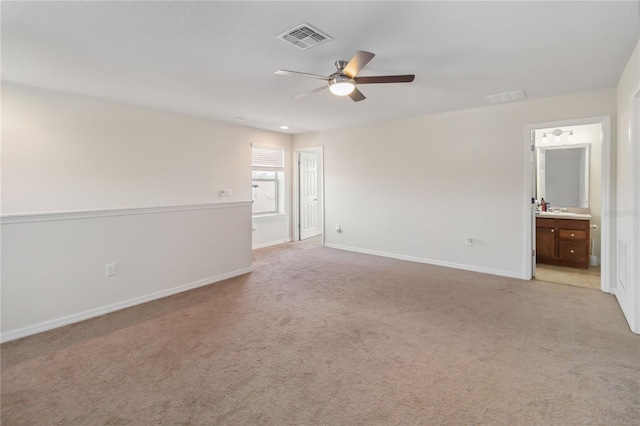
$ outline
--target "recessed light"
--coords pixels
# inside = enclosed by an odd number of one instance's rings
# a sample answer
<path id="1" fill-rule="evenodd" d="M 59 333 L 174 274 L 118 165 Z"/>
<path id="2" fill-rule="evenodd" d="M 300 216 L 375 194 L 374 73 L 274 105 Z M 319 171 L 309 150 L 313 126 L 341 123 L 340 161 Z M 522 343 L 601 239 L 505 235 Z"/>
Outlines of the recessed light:
<path id="1" fill-rule="evenodd" d="M 279 127 L 281 128 L 280 129 L 284 130 L 288 130 L 289 128 L 289 126 L 283 125 Z"/>

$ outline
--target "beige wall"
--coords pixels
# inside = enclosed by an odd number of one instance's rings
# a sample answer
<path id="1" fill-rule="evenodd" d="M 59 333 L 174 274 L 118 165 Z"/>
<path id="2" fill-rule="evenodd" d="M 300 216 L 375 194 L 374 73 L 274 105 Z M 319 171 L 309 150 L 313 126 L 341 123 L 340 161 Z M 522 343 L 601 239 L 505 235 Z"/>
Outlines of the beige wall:
<path id="1" fill-rule="evenodd" d="M 250 173 L 250 143 L 291 146 L 291 136 L 198 118 L 124 105 L 56 92 L 2 83 L 2 214 L 206 203 L 251 200 Z M 233 198 L 219 198 L 219 190 L 228 188 L 233 190 Z"/>
<path id="2" fill-rule="evenodd" d="M 615 116 L 616 104 L 615 90 L 601 90 L 566 96 L 527 101 L 379 123 L 346 129 L 298 135 L 294 136 L 294 148 L 324 145 L 325 183 L 326 242 L 333 246 L 509 276 L 525 277 L 525 218 L 523 213 L 529 189 L 525 187 L 525 160 L 524 125 L 606 115 Z M 467 235 L 476 241 L 470 248 L 464 244 Z M 333 232 L 337 224 L 341 225 L 343 233 Z"/>
<path id="3" fill-rule="evenodd" d="M 84 97 L 10 84 L 2 84 L 2 298 L 2 340 L 12 339 L 77 321 L 251 271 L 251 143 L 291 146 L 291 136 L 175 114 L 113 103 Z M 117 274 L 112 277 L 105 277 L 105 265 L 115 262 Z M 220 189 L 233 189 L 233 197 L 219 198 Z M 161 207 L 157 209 L 133 209 L 139 207 Z M 63 212 L 59 215 L 47 215 L 46 212 Z"/>

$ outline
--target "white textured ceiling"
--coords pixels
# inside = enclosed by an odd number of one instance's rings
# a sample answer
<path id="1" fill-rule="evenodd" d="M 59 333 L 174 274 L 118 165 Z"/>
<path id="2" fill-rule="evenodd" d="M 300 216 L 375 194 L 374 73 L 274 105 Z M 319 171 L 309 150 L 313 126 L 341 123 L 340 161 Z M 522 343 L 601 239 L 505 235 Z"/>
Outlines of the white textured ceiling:
<path id="1" fill-rule="evenodd" d="M 619 2 L 131 2 L 1 2 L 2 45 L 2 80 L 189 114 L 277 131 L 282 123 L 291 126 L 288 134 L 350 126 L 362 123 L 476 107 L 486 105 L 485 95 L 523 89 L 529 99 L 614 87 L 640 35 L 639 2 L 634 0 Z M 357 103 L 322 92 L 299 99 L 291 97 L 323 85 L 321 81 L 274 75 L 279 68 L 326 75 L 334 71 L 333 61 L 340 59 L 348 60 L 358 50 L 369 50 L 377 55 L 359 75 L 415 73 L 414 83 L 369 85 L 359 87 L 368 99 Z M 277 35 L 305 21 L 334 38 L 330 41 L 305 51 L 282 42 Z"/>

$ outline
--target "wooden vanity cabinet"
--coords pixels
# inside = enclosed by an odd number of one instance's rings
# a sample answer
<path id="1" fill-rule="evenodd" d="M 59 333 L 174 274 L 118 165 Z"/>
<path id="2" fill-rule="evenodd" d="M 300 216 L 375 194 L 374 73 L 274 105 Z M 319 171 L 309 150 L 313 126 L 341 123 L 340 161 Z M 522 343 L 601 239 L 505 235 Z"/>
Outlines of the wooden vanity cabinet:
<path id="1" fill-rule="evenodd" d="M 541 259 L 557 259 L 557 246 L 555 224 L 555 219 L 541 218 L 537 218 L 536 223 L 536 250 L 538 262 Z"/>
<path id="2" fill-rule="evenodd" d="M 550 264 L 588 269 L 589 265 L 589 246 L 590 242 L 589 238 L 590 220 L 547 218 L 536 218 L 536 260 L 540 263 Z"/>

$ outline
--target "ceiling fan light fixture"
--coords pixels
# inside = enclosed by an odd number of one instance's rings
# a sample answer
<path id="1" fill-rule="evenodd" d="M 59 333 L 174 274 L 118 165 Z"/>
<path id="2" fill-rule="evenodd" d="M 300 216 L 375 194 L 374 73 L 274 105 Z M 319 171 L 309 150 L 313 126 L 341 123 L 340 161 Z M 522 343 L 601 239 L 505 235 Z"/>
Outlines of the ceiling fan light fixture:
<path id="1" fill-rule="evenodd" d="M 348 95 L 354 91 L 355 87 L 355 81 L 346 76 L 342 75 L 337 75 L 329 80 L 329 88 L 332 93 L 338 96 L 344 96 Z"/>

